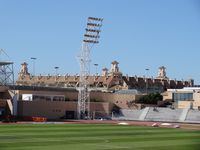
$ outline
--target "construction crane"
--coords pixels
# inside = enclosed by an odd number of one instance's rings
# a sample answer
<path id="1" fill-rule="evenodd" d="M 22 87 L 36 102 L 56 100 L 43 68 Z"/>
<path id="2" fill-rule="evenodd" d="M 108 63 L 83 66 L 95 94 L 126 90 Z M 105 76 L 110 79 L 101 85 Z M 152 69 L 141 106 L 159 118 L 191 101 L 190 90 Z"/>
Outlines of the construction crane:
<path id="1" fill-rule="evenodd" d="M 80 70 L 80 75 L 78 88 L 77 88 L 79 93 L 78 94 L 77 116 L 77 119 L 91 119 L 90 110 L 90 98 L 89 83 L 87 79 L 87 78 L 90 74 L 90 52 L 94 44 L 95 44 L 99 43 L 98 39 L 100 38 L 99 33 L 101 32 L 100 28 L 102 27 L 102 23 L 103 19 L 101 18 L 92 17 L 88 17 L 87 22 L 87 26 L 85 30 L 86 30 L 82 44 L 81 51 L 79 56 Z"/>

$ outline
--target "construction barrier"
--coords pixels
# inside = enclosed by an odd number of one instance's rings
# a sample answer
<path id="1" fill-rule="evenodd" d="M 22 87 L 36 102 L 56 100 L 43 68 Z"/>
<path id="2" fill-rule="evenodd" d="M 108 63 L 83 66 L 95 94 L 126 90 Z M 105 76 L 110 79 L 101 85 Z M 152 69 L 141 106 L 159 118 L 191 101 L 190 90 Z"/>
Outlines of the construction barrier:
<path id="1" fill-rule="evenodd" d="M 43 117 L 37 117 L 29 116 L 26 116 L 22 117 L 23 122 L 24 121 L 28 121 L 41 122 L 46 122 L 47 120 L 47 118 Z"/>

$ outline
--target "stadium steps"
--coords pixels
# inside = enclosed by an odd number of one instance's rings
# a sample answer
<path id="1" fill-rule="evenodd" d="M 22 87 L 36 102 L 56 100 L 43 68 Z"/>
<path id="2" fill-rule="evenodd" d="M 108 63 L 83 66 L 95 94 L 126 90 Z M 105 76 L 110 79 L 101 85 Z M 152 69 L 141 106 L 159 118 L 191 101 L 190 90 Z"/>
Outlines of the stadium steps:
<path id="1" fill-rule="evenodd" d="M 196 121 L 200 122 L 200 111 L 198 110 L 194 110 L 190 109 L 187 114 L 185 121 L 188 122 L 198 122 Z"/>
<path id="2" fill-rule="evenodd" d="M 8 107 L 11 113 L 12 115 L 13 113 L 13 106 L 11 100 L 6 100 Z"/>
<path id="3" fill-rule="evenodd" d="M 144 119 L 145 121 L 145 117 L 146 117 L 148 113 L 150 108 L 148 107 L 144 108 L 144 109 L 139 117 L 139 120 L 143 121 Z"/>
<path id="4" fill-rule="evenodd" d="M 16 116 L 17 114 L 17 97 L 16 93 L 12 90 L 8 90 L 9 93 L 12 99 L 11 104 L 9 102 L 8 106 L 9 104 L 9 108 L 10 110 L 12 115 Z"/>
<path id="5" fill-rule="evenodd" d="M 187 108 L 183 109 L 183 110 L 180 116 L 179 120 L 180 122 L 184 122 L 187 116 L 189 109 L 190 108 Z"/>
<path id="6" fill-rule="evenodd" d="M 116 115 L 115 113 L 114 118 L 116 120 L 138 120 L 139 117 L 143 111 L 144 110 L 137 110 L 125 109 L 121 109 L 120 112 L 120 114 Z"/>
<path id="7" fill-rule="evenodd" d="M 134 120 L 147 121 L 151 121 L 176 122 L 181 122 L 196 123 L 200 123 L 200 112 L 199 110 L 185 109 L 180 109 L 162 108 L 159 107 L 155 108 L 151 107 L 147 107 L 145 108 L 140 110 L 126 109 L 121 109 L 119 114 L 114 114 L 113 116 L 113 120 Z"/>
<path id="8" fill-rule="evenodd" d="M 147 121 L 165 121 L 174 122 L 178 122 L 181 114 L 182 113 L 182 109 L 178 109 L 164 108 L 150 108 L 145 119 Z"/>

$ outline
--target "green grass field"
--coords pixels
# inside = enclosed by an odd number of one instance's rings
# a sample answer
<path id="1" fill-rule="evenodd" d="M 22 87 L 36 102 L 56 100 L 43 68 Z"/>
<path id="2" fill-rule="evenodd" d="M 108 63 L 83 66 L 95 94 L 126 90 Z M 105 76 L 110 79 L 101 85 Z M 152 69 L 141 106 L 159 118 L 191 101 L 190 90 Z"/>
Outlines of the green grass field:
<path id="1" fill-rule="evenodd" d="M 150 127 L 134 126 L 106 125 L 71 124 L 16 124 L 9 124 L 11 125 L 2 124 L 0 127 L 0 150 L 147 150 L 156 150 L 160 149 L 173 150 L 200 150 L 200 131 L 180 129 L 154 128 Z"/>

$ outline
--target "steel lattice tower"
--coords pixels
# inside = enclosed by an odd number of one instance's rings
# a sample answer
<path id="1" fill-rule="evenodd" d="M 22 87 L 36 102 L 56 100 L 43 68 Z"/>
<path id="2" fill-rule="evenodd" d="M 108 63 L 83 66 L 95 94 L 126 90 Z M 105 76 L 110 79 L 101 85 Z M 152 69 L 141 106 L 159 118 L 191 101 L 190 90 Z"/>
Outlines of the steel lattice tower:
<path id="1" fill-rule="evenodd" d="M 99 43 L 98 38 L 99 40 L 100 27 L 101 29 L 103 19 L 102 18 L 88 17 L 87 21 L 87 25 L 86 32 L 84 35 L 84 39 L 83 40 L 80 54 L 79 58 L 80 68 L 80 75 L 78 91 L 79 91 L 78 96 L 77 115 L 77 119 L 90 119 L 90 101 L 89 84 L 87 80 L 87 78 L 90 74 L 90 52 L 92 48 L 93 45 Z"/>
<path id="2" fill-rule="evenodd" d="M 0 58 L 0 82 L 0 86 L 3 86 L 14 85 L 14 75 L 13 62 L 3 60 L 5 61 L 2 61 L 1 59 L 3 58 Z M 3 54 L 9 58 L 9 57 L 3 49 L 0 49 L 0 57 L 4 55 Z"/>

